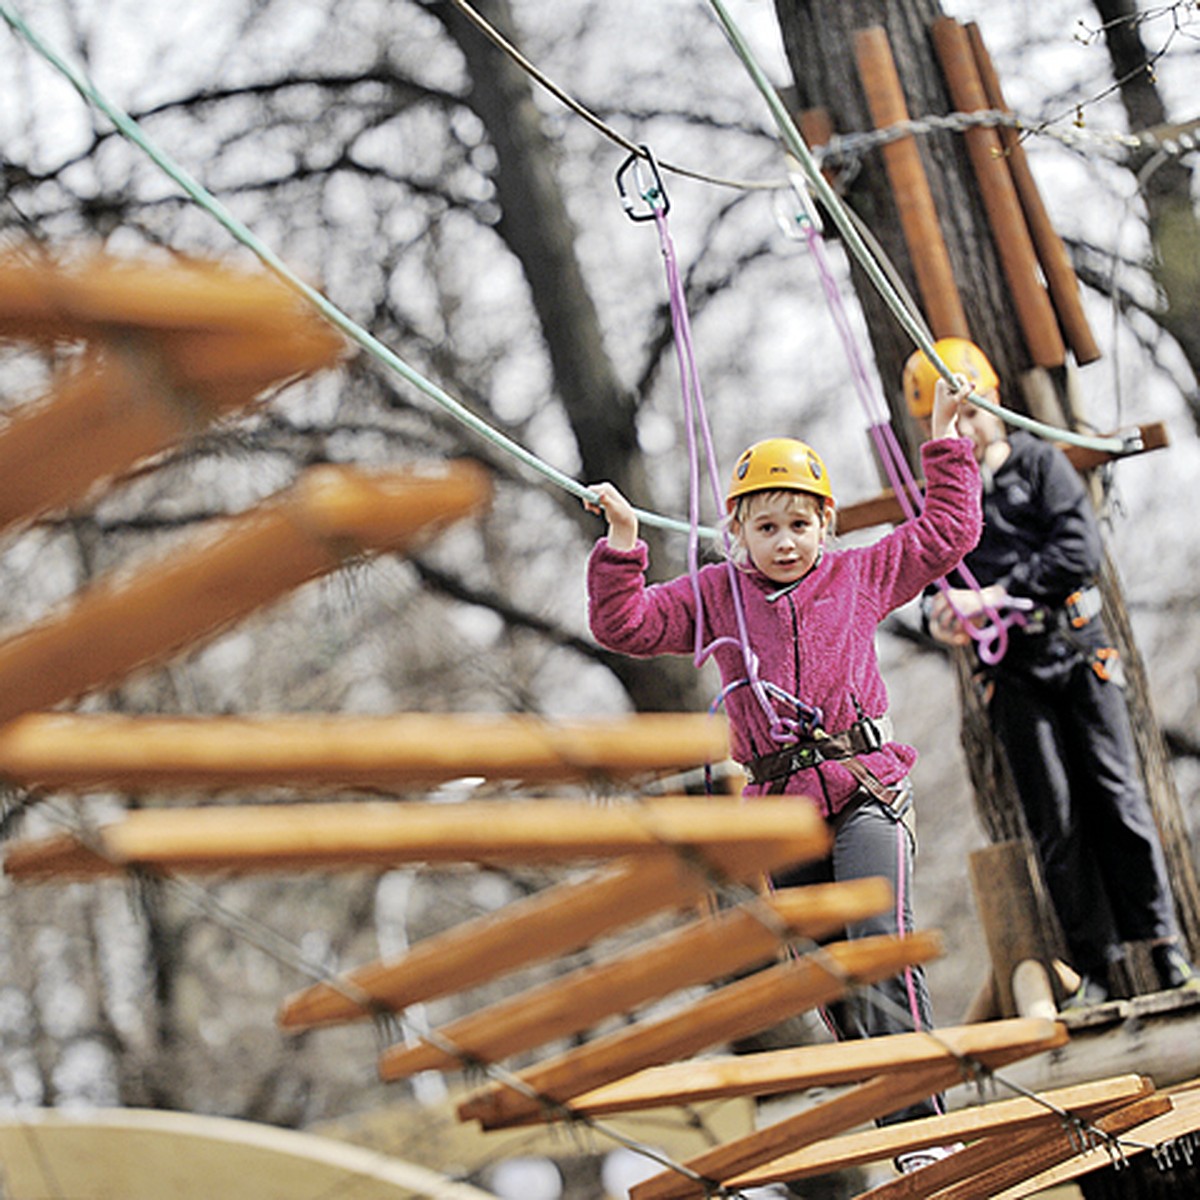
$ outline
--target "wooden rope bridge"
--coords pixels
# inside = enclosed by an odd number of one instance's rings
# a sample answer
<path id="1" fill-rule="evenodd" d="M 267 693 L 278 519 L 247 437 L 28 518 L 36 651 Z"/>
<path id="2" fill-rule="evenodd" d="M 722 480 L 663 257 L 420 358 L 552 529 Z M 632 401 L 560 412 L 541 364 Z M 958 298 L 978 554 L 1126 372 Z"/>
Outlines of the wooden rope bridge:
<path id="1" fill-rule="evenodd" d="M 465 1097 L 458 1116 L 494 1130 L 568 1116 L 580 1120 L 737 1097 L 779 1097 L 834 1086 L 840 1093 L 725 1143 L 635 1186 L 634 1200 L 660 1200 L 801 1177 L 957 1140 L 966 1148 L 942 1162 L 878 1188 L 873 1196 L 987 1197 L 1087 1159 L 1057 1114 L 1065 1111 L 1106 1131 L 1167 1139 L 1200 1128 L 1195 1088 L 1159 1092 L 1143 1077 L 1116 1075 L 1033 1098 L 1004 1099 L 926 1121 L 854 1133 L 855 1128 L 962 1080 L 1065 1047 L 1069 1032 L 1057 1019 L 1022 1018 L 846 1044 L 727 1056 L 721 1047 L 942 953 L 937 933 L 837 941 L 844 927 L 893 903 L 882 879 L 763 893 L 760 883 L 775 868 L 824 856 L 830 836 L 814 807 L 804 802 L 635 795 L 637 782 L 727 757 L 725 726 L 706 717 L 673 714 L 567 721 L 476 714 L 143 716 L 78 713 L 61 709 L 201 643 L 308 582 L 380 553 L 405 554 L 487 506 L 490 482 L 476 466 L 436 463 L 387 473 L 319 466 L 249 511 L 215 523 L 171 552 L 100 579 L 44 618 L 0 637 L 0 778 L 36 791 L 150 793 L 282 789 L 276 802 L 139 809 L 103 826 L 8 845 L 3 867 L 16 882 L 99 879 L 130 870 L 229 874 L 387 868 L 404 863 L 581 863 L 585 873 L 414 945 L 402 958 L 363 964 L 284 1000 L 279 1025 L 297 1031 L 356 1021 L 469 990 L 538 962 L 546 964 L 666 913 L 673 927 L 452 1021 L 417 1045 L 385 1048 L 378 1066 L 384 1080 L 549 1055 Z M 0 432 L 0 529 L 12 530 L 98 492 L 219 420 L 252 410 L 275 387 L 337 362 L 342 345 L 325 327 L 300 313 L 280 286 L 199 263 L 159 268 L 94 259 L 63 268 L 28 254 L 0 261 L 0 335 L 46 346 L 80 346 L 44 396 L 18 409 Z M 486 785 L 584 784 L 599 778 L 625 785 L 625 794 L 600 804 L 570 796 L 486 798 Z M 466 776 L 486 781 L 478 799 L 453 805 L 392 798 Z M 345 799 L 343 792 L 388 792 L 388 799 Z"/>

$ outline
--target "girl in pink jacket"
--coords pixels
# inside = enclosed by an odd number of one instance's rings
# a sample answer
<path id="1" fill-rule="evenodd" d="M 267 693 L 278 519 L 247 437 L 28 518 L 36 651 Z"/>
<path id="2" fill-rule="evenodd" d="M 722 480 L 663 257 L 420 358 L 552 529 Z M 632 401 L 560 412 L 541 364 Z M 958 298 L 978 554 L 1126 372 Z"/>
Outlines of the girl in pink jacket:
<path id="1" fill-rule="evenodd" d="M 791 439 L 773 439 L 753 445 L 739 458 L 726 500 L 735 570 L 717 563 L 663 584 L 646 585 L 648 557 L 633 508 L 610 483 L 592 487 L 600 503 L 585 505 L 608 520 L 608 533 L 593 548 L 588 565 L 589 619 L 593 635 L 606 648 L 636 656 L 693 653 L 702 642 L 711 645 L 720 671 L 734 757 L 748 770 L 747 797 L 774 792 L 813 798 L 831 825 L 835 841 L 828 861 L 801 865 L 776 877 L 779 886 L 881 875 L 893 880 L 897 910 L 849 928 L 849 937 L 912 931 L 909 889 L 914 840 L 902 820 L 912 799 L 907 776 L 918 755 L 912 747 L 891 740 L 886 691 L 878 666 L 874 637 L 880 620 L 955 567 L 980 536 L 980 479 L 970 442 L 957 436 L 957 412 L 967 392 L 953 394 L 939 381 L 929 441 L 921 448 L 927 495 L 922 513 L 869 546 L 844 549 L 826 547 L 835 505 L 824 465 L 808 445 Z M 873 1003 L 870 989 L 834 1017 L 843 1036 L 866 1036 L 929 1027 L 929 1004 L 922 973 L 917 968 L 878 988 L 888 999 Z M 928 1103 L 890 1118 L 903 1119 L 933 1111 Z"/>

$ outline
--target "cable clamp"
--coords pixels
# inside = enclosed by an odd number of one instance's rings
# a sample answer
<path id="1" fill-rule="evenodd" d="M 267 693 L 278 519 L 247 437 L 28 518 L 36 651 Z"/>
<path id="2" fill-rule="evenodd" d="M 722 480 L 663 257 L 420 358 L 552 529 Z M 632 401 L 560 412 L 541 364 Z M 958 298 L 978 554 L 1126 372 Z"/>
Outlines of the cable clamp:
<path id="1" fill-rule="evenodd" d="M 1121 431 L 1116 435 L 1121 444 L 1120 455 L 1127 455 L 1139 453 L 1145 450 L 1145 444 L 1140 428 L 1134 427 L 1133 429 Z"/>

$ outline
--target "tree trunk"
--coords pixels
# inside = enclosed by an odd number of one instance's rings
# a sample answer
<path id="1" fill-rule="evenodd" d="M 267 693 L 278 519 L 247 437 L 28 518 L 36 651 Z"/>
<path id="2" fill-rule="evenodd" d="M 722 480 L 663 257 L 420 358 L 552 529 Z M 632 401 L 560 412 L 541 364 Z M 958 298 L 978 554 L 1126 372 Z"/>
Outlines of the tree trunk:
<path id="1" fill-rule="evenodd" d="M 521 264 L 550 356 L 555 383 L 574 435 L 586 482 L 611 481 L 637 504 L 650 496 L 637 430 L 637 398 L 623 387 L 604 347 L 600 322 L 575 251 L 576 232 L 555 173 L 556 153 L 543 128 L 527 74 L 452 5 L 444 2 L 433 9 L 464 54 L 472 82 L 468 103 L 485 126 L 498 158 L 493 178 L 501 213 L 496 229 Z M 639 711 L 689 711 L 704 705 L 697 673 L 685 659 L 661 659 L 649 662 L 620 657 L 611 664 Z M 485 0 L 474 7 L 496 28 L 507 35 L 514 25 L 507 0 Z M 657 531 L 643 530 L 654 560 L 665 561 Z"/>
<path id="2" fill-rule="evenodd" d="M 1162 291 L 1162 304 L 1156 318 L 1181 348 L 1195 377 L 1200 380 L 1200 222 L 1193 201 L 1193 172 L 1182 158 L 1143 148 L 1131 154 L 1128 166 L 1138 177 L 1146 212 L 1152 252 L 1149 270 Z M 1151 57 L 1141 37 L 1141 14 L 1135 0 L 1093 0 L 1104 26 L 1104 38 L 1131 132 L 1156 131 L 1163 139 L 1170 137 L 1169 117 L 1157 87 Z M 1200 431 L 1200 388 L 1187 396 L 1195 426 Z"/>

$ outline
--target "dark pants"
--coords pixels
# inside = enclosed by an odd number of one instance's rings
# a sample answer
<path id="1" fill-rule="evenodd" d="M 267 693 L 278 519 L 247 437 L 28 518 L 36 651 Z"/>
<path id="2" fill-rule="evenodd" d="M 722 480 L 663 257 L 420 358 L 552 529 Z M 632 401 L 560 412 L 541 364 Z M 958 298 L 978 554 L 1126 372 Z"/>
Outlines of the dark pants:
<path id="1" fill-rule="evenodd" d="M 1102 627 L 1094 628 L 1068 639 L 1054 633 L 1030 645 L 1015 644 L 994 674 L 990 714 L 994 731 L 1004 747 L 1046 883 L 1077 970 L 1099 976 L 1121 954 L 1120 942 L 1172 937 L 1177 933 L 1172 897 L 1159 836 L 1141 782 L 1123 689 L 1113 678 L 1105 680 L 1092 668 L 1093 652 L 1106 639 Z"/>
<path id="2" fill-rule="evenodd" d="M 835 823 L 832 854 L 823 860 L 791 868 L 772 878 L 776 887 L 791 887 L 878 876 L 886 877 L 892 885 L 896 903 L 886 911 L 846 927 L 847 938 L 910 933 L 913 927 L 911 900 L 914 840 L 898 809 L 868 797 Z M 825 1010 L 826 1019 L 838 1039 L 880 1036 L 932 1028 L 929 994 L 923 971 L 918 965 L 893 978 L 865 987 Z M 885 1117 L 880 1123 L 887 1124 L 943 1112 L 939 1098 L 931 1098 Z"/>

